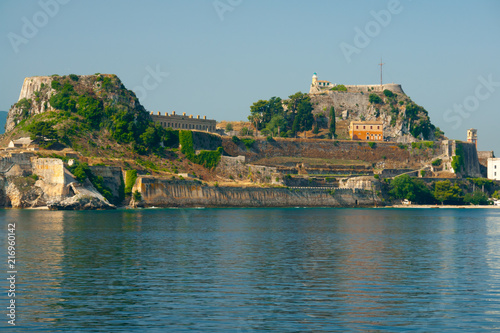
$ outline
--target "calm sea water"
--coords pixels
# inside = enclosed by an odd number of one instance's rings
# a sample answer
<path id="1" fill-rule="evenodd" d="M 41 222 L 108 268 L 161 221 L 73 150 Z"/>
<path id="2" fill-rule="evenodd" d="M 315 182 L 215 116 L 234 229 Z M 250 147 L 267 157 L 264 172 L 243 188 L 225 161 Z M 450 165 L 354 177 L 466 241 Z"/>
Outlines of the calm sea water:
<path id="1" fill-rule="evenodd" d="M 63 212 L 16 210 L 0 210 L 0 256 L 7 262 L 7 224 L 15 222 L 17 243 L 16 328 L 7 324 L 7 265 L 3 263 L 0 328 L 4 331 L 71 331 L 127 332 L 136 331 L 178 332 L 323 332 L 342 331 L 489 332 L 500 329 L 500 210 L 428 209 L 158 209 L 154 210 L 121 210 L 110 212 Z"/>

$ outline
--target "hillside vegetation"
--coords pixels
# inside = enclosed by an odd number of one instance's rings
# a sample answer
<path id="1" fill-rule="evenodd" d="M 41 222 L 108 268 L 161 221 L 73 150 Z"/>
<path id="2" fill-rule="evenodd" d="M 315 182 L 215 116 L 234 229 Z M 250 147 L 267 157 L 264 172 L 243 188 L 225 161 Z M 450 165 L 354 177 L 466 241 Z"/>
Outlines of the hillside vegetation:
<path id="1" fill-rule="evenodd" d="M 79 76 L 75 75 L 61 76 L 55 75 L 51 77 L 50 84 L 42 84 L 32 98 L 21 99 L 11 109 L 11 116 L 16 125 L 13 130 L 5 134 L 2 140 L 5 146 L 10 139 L 29 136 L 44 149 L 38 154 L 46 156 L 53 154 L 58 155 L 60 151 L 73 151 L 82 155 L 91 164 L 100 164 L 120 166 L 125 169 L 140 169 L 141 173 L 160 174 L 175 174 L 182 172 L 196 174 L 209 181 L 214 175 L 208 170 L 218 163 L 222 151 L 204 152 L 199 156 L 192 150 L 179 152 L 179 131 L 164 128 L 153 122 L 149 114 L 140 103 L 133 92 L 126 89 L 116 75 L 97 74 L 88 76 Z M 47 110 L 38 114 L 39 109 Z"/>

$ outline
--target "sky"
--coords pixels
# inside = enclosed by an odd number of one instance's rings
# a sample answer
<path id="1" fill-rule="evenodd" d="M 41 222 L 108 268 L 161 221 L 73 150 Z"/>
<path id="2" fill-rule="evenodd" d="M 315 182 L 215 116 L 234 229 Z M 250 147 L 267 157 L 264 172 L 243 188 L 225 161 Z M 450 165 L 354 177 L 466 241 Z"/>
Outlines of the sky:
<path id="1" fill-rule="evenodd" d="M 369 0 L 365 1 L 309 0 L 78 0 L 0 0 L 0 110 L 6 111 L 17 101 L 24 78 L 31 76 L 107 73 L 116 74 L 127 88 L 133 90 L 148 111 L 187 113 L 218 120 L 246 120 L 251 105 L 258 100 L 276 96 L 284 98 L 299 91 L 308 92 L 312 74 L 317 71 L 319 78 L 340 84 L 378 84 L 380 80 L 380 62 L 383 58 L 383 83 L 399 83 L 410 98 L 429 112 L 432 122 L 443 130 L 450 139 L 466 140 L 466 131 L 470 128 L 478 128 L 478 150 L 495 150 L 500 157 L 500 141 L 497 136 L 500 118 L 500 0 L 463 1 L 459 0 Z"/>

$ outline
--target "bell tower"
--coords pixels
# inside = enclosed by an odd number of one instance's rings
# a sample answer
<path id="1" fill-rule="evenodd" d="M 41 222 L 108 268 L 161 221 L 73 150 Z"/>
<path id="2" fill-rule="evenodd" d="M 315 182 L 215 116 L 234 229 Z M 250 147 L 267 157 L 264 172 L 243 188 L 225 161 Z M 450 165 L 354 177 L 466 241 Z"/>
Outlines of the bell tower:
<path id="1" fill-rule="evenodd" d="M 470 142 L 475 144 L 477 150 L 477 129 L 474 129 L 472 128 L 467 131 L 467 142 Z"/>

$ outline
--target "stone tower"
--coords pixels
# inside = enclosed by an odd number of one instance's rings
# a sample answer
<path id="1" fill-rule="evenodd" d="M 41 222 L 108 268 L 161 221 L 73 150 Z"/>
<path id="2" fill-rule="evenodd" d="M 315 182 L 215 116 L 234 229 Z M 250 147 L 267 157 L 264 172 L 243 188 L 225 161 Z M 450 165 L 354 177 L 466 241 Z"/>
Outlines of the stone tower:
<path id="1" fill-rule="evenodd" d="M 312 77 L 312 86 L 316 86 L 317 84 L 317 82 L 318 78 L 317 73 L 314 73 Z"/>
<path id="2" fill-rule="evenodd" d="M 472 129 L 472 128 L 467 131 L 467 142 L 470 142 L 475 144 L 477 150 L 477 129 Z"/>

